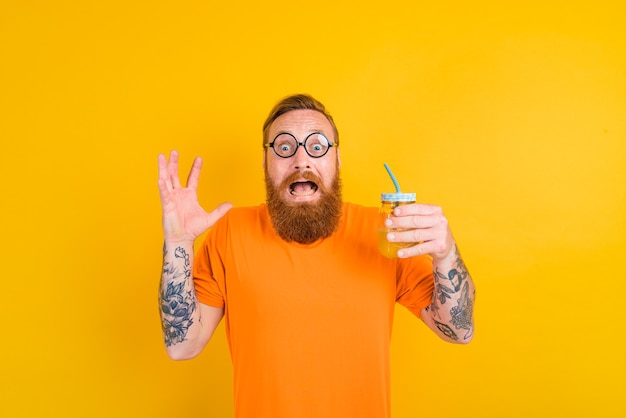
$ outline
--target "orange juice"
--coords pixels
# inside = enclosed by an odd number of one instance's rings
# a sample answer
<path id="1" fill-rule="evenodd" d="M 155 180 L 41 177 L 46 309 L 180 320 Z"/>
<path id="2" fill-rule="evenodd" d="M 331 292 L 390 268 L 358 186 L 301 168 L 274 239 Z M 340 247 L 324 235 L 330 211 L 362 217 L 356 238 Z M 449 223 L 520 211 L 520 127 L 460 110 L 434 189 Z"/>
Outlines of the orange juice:
<path id="1" fill-rule="evenodd" d="M 380 216 L 378 234 L 378 247 L 381 254 L 386 257 L 391 258 L 397 257 L 397 251 L 402 248 L 407 248 L 416 244 L 412 242 L 389 242 L 386 237 L 388 232 L 398 232 L 406 230 L 401 228 L 389 228 L 385 226 L 385 220 L 393 216 L 393 211 L 395 207 L 408 204 L 415 203 L 415 193 L 383 193 L 381 196 L 381 206 L 379 212 Z"/>

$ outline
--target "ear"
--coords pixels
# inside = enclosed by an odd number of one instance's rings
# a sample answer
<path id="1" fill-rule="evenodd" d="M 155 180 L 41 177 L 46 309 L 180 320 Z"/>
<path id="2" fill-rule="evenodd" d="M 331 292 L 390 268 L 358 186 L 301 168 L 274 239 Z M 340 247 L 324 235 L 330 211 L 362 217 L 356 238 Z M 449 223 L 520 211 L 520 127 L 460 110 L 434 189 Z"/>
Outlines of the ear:
<path id="1" fill-rule="evenodd" d="M 341 162 L 340 153 L 340 149 L 338 146 L 336 150 L 337 152 L 337 167 L 338 169 L 341 168 Z"/>

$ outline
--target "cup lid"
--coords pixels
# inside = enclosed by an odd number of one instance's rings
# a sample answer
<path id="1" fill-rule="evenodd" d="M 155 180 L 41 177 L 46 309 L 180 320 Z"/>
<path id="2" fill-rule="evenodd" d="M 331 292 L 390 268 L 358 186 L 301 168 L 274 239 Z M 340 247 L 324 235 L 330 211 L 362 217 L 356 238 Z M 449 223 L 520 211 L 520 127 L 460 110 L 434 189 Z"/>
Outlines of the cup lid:
<path id="1" fill-rule="evenodd" d="M 416 194 L 414 193 L 382 193 L 381 196 L 381 200 L 384 201 L 391 201 L 408 202 L 412 202 L 416 200 Z"/>

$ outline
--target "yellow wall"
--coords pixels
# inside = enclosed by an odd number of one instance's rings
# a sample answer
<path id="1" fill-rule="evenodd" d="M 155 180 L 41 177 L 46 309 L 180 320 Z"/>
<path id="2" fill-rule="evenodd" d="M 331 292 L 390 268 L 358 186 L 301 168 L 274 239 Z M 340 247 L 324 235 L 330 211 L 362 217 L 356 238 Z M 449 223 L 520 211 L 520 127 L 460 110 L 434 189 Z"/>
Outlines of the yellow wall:
<path id="1" fill-rule="evenodd" d="M 626 43 L 623 2 L 608 0 L 568 2 L 414 1 L 344 3 L 327 0 L 311 3 L 164 1 L 5 1 L 0 2 L 0 82 L 2 319 L 0 369 L 0 416 L 13 417 L 232 416 L 231 368 L 222 327 L 200 358 L 178 364 L 167 359 L 162 345 L 156 300 L 161 258 L 160 208 L 156 184 L 156 155 L 176 147 L 186 168 L 196 154 L 206 158 L 200 189 L 201 201 L 207 208 L 227 199 L 238 205 L 256 204 L 264 198 L 259 142 L 262 119 L 277 99 L 292 92 L 309 92 L 325 102 L 337 120 L 341 132 L 345 198 L 377 206 L 380 192 L 393 190 L 382 163 L 389 163 L 405 190 L 415 191 L 420 201 L 443 205 L 478 287 L 476 340 L 468 347 L 445 345 L 399 307 L 393 341 L 393 417 L 448 416 L 446 408 L 459 406 L 456 417 L 626 416 L 624 324 L 626 220 Z"/>

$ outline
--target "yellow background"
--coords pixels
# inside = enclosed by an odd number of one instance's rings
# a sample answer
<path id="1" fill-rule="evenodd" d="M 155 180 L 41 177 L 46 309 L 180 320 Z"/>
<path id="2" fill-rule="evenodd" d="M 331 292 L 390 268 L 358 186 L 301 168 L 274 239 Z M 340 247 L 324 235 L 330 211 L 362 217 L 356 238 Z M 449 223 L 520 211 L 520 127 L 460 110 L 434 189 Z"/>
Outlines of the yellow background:
<path id="1" fill-rule="evenodd" d="M 170 362 L 163 348 L 156 301 L 161 261 L 160 209 L 156 181 L 156 154 L 175 148 L 181 152 L 185 174 L 194 155 L 205 157 L 199 199 L 208 209 L 227 199 L 238 205 L 256 204 L 264 199 L 260 144 L 262 120 L 277 99 L 294 92 L 310 92 L 328 106 L 340 128 L 345 199 L 377 207 L 380 193 L 393 190 L 382 163 L 389 162 L 405 191 L 416 191 L 419 201 L 443 206 L 478 288 L 475 341 L 468 346 L 445 345 L 402 308 L 398 308 L 392 344 L 393 416 L 517 417 L 626 416 L 624 327 L 626 223 L 626 13 L 620 1 L 485 1 L 297 2 L 119 1 L 0 1 L 0 76 L 2 329 L 0 379 L 0 417 L 232 416 L 231 367 L 222 325 L 202 356 L 189 362 Z"/>

